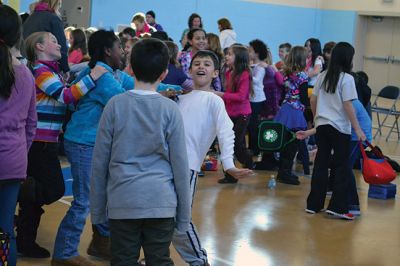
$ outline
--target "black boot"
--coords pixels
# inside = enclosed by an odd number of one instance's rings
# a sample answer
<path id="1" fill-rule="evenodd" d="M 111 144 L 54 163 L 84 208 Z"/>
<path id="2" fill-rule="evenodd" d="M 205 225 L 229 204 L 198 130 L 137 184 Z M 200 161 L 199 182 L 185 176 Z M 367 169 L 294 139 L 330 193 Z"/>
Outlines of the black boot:
<path id="1" fill-rule="evenodd" d="M 46 249 L 40 246 L 36 242 L 36 238 L 41 216 L 44 212 L 40 205 L 33 204 L 29 204 L 20 202 L 20 206 L 17 224 L 17 235 L 16 240 L 18 253 L 26 257 L 37 258 L 50 258 L 50 252 Z"/>
<path id="2" fill-rule="evenodd" d="M 110 260 L 111 259 L 110 248 L 110 237 L 106 237 L 101 235 L 95 225 L 92 225 L 93 235 L 92 234 L 92 239 L 89 246 L 87 250 L 87 254 L 91 256 L 98 257 L 106 260 Z"/>

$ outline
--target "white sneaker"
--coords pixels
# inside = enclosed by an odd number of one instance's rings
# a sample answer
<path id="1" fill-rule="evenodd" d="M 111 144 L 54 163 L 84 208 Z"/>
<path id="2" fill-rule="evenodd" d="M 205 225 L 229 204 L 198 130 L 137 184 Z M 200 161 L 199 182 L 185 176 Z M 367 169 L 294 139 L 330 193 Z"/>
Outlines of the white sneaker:
<path id="1" fill-rule="evenodd" d="M 325 212 L 329 215 L 330 215 L 334 217 L 343 219 L 348 220 L 353 220 L 355 219 L 354 215 L 350 213 L 342 214 L 334 212 L 330 210 L 326 210 Z"/>

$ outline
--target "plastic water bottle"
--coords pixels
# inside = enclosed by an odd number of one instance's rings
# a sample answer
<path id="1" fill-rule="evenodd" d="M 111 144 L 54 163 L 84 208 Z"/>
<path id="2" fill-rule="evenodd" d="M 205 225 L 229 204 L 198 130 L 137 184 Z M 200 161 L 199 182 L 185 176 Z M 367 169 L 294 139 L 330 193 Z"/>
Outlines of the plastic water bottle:
<path id="1" fill-rule="evenodd" d="M 275 189 L 276 185 L 276 180 L 274 175 L 271 175 L 270 179 L 268 183 L 268 188 L 271 189 Z"/>

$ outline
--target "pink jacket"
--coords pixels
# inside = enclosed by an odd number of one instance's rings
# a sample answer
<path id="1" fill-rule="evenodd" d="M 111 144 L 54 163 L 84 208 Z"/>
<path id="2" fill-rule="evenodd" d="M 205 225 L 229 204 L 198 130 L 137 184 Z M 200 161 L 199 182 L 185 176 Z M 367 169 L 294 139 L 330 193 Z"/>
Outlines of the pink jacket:
<path id="1" fill-rule="evenodd" d="M 222 97 L 225 103 L 227 112 L 230 117 L 237 117 L 241 115 L 247 115 L 251 114 L 251 108 L 249 99 L 250 89 L 250 80 L 251 76 L 248 71 L 243 72 L 240 77 L 237 84 L 237 92 L 232 92 L 232 88 L 228 85 L 230 80 L 232 71 L 230 70 L 225 73 L 227 83 L 226 87 L 226 91 Z"/>

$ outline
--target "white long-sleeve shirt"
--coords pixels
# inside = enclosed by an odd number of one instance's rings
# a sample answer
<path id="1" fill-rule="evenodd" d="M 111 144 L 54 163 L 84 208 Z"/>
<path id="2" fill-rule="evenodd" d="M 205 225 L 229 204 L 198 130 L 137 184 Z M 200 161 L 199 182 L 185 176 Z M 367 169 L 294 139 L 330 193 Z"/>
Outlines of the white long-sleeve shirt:
<path id="1" fill-rule="evenodd" d="M 232 44 L 236 43 L 236 34 L 233 30 L 229 29 L 226 29 L 220 32 L 220 34 L 219 39 L 220 37 L 220 42 L 222 49 L 229 48 Z"/>
<path id="2" fill-rule="evenodd" d="M 213 141 L 217 136 L 221 152 L 220 158 L 225 170 L 235 167 L 233 160 L 234 146 L 234 137 L 233 124 L 226 111 L 223 100 L 218 96 L 210 92 L 194 90 L 191 92 L 179 97 L 178 106 L 181 112 L 183 119 L 186 137 L 186 144 L 189 164 L 189 168 L 196 171 L 200 171 L 201 166 L 206 155 Z"/>

